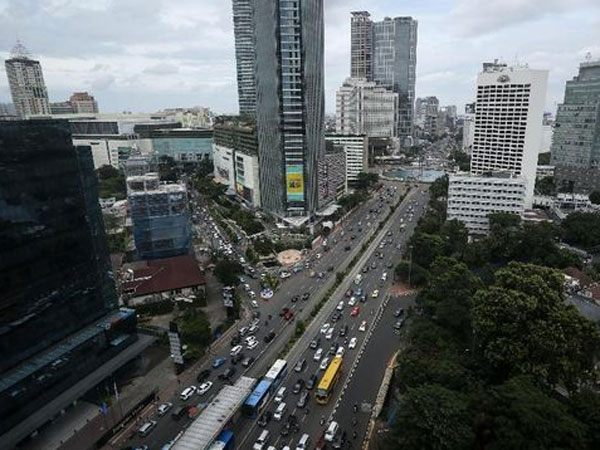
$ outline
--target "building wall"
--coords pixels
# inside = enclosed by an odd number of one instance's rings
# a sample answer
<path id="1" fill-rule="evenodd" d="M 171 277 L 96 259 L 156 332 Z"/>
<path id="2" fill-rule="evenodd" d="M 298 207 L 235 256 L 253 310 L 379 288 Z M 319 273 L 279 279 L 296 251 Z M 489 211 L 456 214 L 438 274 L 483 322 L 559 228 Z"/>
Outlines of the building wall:
<path id="1" fill-rule="evenodd" d="M 369 12 L 364 11 L 352 12 L 351 25 L 351 65 L 350 76 L 354 78 L 364 78 L 368 80 L 372 80 L 372 23 Z"/>
<path id="2" fill-rule="evenodd" d="M 325 157 L 319 161 L 319 209 L 322 209 L 336 201 L 347 192 L 346 173 L 346 155 L 342 147 L 338 146 L 334 151 L 327 151 Z"/>
<path id="3" fill-rule="evenodd" d="M 21 118 L 26 118 L 37 115 L 50 115 L 50 108 L 46 86 L 44 80 L 41 66 L 39 61 L 33 60 L 23 56 L 8 59 L 5 62 L 5 66 L 12 98 L 17 114 Z"/>
<path id="4" fill-rule="evenodd" d="M 356 182 L 359 173 L 366 171 L 368 160 L 368 137 L 366 136 L 330 134 L 325 136 L 326 140 L 338 145 L 343 146 L 345 154 L 346 166 L 346 183 L 350 186 Z"/>
<path id="5" fill-rule="evenodd" d="M 475 114 L 465 114 L 463 121 L 463 151 L 467 153 L 467 154 L 471 154 L 474 140 L 475 130 Z"/>
<path id="6" fill-rule="evenodd" d="M 235 189 L 234 157 L 234 150 L 230 148 L 224 147 L 219 145 L 213 144 L 213 160 L 215 181 L 229 186 L 232 190 Z"/>
<path id="7" fill-rule="evenodd" d="M 260 191 L 259 162 L 257 156 L 244 153 L 240 151 L 234 151 L 234 173 L 235 171 L 234 187 L 237 195 L 242 199 L 254 207 L 260 207 Z"/>
<path id="8" fill-rule="evenodd" d="M 156 158 L 163 156 L 168 156 L 179 162 L 198 162 L 207 159 L 212 159 L 212 153 L 213 141 L 212 137 L 157 137 L 152 139 L 152 145 L 153 153 Z"/>
<path id="9" fill-rule="evenodd" d="M 235 46 L 238 90 L 239 113 L 254 116 L 256 113 L 256 81 L 254 67 L 255 60 L 254 27 L 254 13 L 253 0 L 233 0 L 233 15 Z"/>
<path id="10" fill-rule="evenodd" d="M 458 220 L 464 223 L 470 234 L 487 234 L 489 230 L 489 214 L 502 212 L 515 214 L 522 216 L 525 209 L 525 203 L 528 181 L 522 178 L 504 178 L 461 176 L 450 176 L 449 183 L 448 197 L 447 220 Z"/>

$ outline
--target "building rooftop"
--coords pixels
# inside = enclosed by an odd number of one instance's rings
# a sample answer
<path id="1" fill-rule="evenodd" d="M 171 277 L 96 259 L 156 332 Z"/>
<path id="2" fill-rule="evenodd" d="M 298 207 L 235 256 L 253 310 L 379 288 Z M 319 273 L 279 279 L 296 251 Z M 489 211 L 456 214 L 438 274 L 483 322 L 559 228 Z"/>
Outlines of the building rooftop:
<path id="1" fill-rule="evenodd" d="M 188 255 L 185 255 L 176 257 L 148 260 L 130 264 L 124 267 L 126 273 L 125 280 L 121 285 L 123 292 L 130 294 L 135 297 L 179 289 L 187 288 L 206 284 L 205 275 L 194 258 Z"/>
<path id="2" fill-rule="evenodd" d="M 206 407 L 184 433 L 175 443 L 172 450 L 204 450 L 208 448 L 238 410 L 251 392 L 256 382 L 256 379 L 242 376 L 233 386 L 224 386 L 212 401 Z"/>

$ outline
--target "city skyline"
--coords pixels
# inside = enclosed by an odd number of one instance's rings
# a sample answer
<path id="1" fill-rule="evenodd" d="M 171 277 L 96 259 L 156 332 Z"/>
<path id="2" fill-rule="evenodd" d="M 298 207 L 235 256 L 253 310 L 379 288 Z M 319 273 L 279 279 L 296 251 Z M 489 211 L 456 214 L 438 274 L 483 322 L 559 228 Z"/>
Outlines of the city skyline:
<path id="1" fill-rule="evenodd" d="M 75 91 L 91 91 L 106 112 L 131 111 L 152 111 L 168 107 L 202 105 L 221 113 L 237 111 L 237 88 L 231 2 L 180 2 L 176 6 L 160 0 L 152 0 L 153 8 L 134 0 L 118 4 L 110 1 L 84 2 L 66 6 L 64 2 L 22 2 L 0 0 L 0 24 L 5 32 L 0 39 L 0 58 L 6 59 L 18 36 L 42 65 L 51 101 L 61 101 Z M 559 0 L 548 2 L 519 0 L 501 8 L 499 2 L 489 4 L 480 0 L 405 2 L 400 6 L 389 0 L 373 2 L 325 0 L 325 77 L 326 111 L 329 115 L 335 111 L 335 92 L 350 70 L 350 11 L 367 10 L 375 17 L 413 16 L 419 23 L 419 34 L 416 97 L 436 95 L 442 104 L 462 105 L 474 100 L 473 83 L 481 62 L 499 58 L 511 65 L 517 60 L 537 69 L 549 69 L 550 73 L 546 110 L 554 111 L 562 99 L 565 82 L 575 76 L 579 64 L 589 51 L 595 59 L 600 57 L 598 14 L 600 6 L 589 0 L 570 2 Z M 11 101 L 5 73 L 0 78 L 0 102 Z M 575 30 L 564 36 L 554 33 L 557 27 Z M 99 26 L 109 16 L 112 27 Z"/>

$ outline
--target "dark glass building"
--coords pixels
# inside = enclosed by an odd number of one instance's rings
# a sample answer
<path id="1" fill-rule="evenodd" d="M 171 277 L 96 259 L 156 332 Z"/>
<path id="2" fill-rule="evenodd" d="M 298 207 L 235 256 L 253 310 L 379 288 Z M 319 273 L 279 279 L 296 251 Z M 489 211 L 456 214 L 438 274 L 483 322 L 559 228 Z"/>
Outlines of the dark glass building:
<path id="1" fill-rule="evenodd" d="M 0 286 L 0 435 L 40 406 L 81 379 L 135 339 L 135 318 L 127 311 L 116 312 L 117 298 L 111 270 L 102 217 L 98 200 L 97 182 L 90 147 L 73 147 L 68 122 L 55 120 L 0 121 Z"/>

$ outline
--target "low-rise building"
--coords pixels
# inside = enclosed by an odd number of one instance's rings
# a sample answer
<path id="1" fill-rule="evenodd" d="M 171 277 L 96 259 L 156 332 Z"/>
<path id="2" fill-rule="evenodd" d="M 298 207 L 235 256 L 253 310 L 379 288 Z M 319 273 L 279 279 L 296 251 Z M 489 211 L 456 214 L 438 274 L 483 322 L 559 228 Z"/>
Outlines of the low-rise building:
<path id="1" fill-rule="evenodd" d="M 452 220 L 456 219 L 464 223 L 470 234 L 486 235 L 489 230 L 489 215 L 495 213 L 509 213 L 518 215 L 522 218 L 525 208 L 525 201 L 527 182 L 524 178 L 499 175 L 491 177 L 483 177 L 467 175 L 451 175 L 449 181 L 447 219 Z"/>
<path id="2" fill-rule="evenodd" d="M 212 157 L 213 131 L 209 129 L 163 127 L 150 127 L 136 126 L 135 131 L 139 139 L 142 143 L 144 153 L 151 153 L 156 160 L 163 156 L 172 157 L 177 163 L 196 163 L 213 158 Z"/>
<path id="3" fill-rule="evenodd" d="M 540 180 L 539 179 L 547 177 L 553 177 L 555 173 L 555 166 L 551 165 L 538 165 L 536 171 L 536 179 Z"/>
<path id="4" fill-rule="evenodd" d="M 365 135 L 325 134 L 326 142 L 330 142 L 333 144 L 343 146 L 346 157 L 346 182 L 348 186 L 352 186 L 358 179 L 358 173 L 366 171 L 368 164 L 368 154 L 369 138 Z"/>

